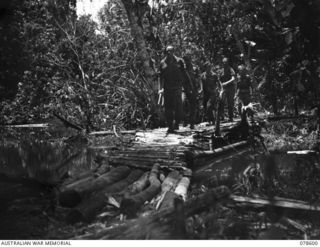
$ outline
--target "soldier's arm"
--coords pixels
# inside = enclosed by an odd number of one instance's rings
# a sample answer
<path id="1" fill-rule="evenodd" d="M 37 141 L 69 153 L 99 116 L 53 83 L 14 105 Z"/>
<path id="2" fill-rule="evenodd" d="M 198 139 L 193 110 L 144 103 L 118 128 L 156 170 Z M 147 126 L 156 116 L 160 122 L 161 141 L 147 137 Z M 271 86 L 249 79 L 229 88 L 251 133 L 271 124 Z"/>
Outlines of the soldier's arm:
<path id="1" fill-rule="evenodd" d="M 231 79 L 223 83 L 222 84 L 223 87 L 227 86 L 234 82 L 235 80 L 235 73 L 233 69 L 231 67 Z"/>
<path id="2" fill-rule="evenodd" d="M 162 93 L 164 88 L 164 82 L 163 71 L 164 70 L 160 69 L 159 76 L 159 93 Z"/>
<path id="3" fill-rule="evenodd" d="M 199 88 L 199 93 L 203 92 L 203 79 L 204 81 L 203 75 L 200 75 L 199 82 L 200 90 Z"/>

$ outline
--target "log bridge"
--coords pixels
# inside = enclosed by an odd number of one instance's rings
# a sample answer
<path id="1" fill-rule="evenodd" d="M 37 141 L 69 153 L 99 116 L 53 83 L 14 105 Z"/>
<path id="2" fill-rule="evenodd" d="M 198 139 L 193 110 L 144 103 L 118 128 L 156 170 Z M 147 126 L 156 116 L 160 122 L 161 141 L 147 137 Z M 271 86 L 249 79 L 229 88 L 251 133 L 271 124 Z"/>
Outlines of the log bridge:
<path id="1" fill-rule="evenodd" d="M 222 179 L 226 175 L 225 170 L 233 170 L 232 176 L 243 172 L 250 163 L 250 159 L 243 159 L 243 157 L 248 157 L 251 149 L 248 140 L 242 140 L 213 149 L 213 142 L 214 127 L 210 126 L 198 125 L 194 131 L 187 128 L 182 128 L 174 134 L 167 134 L 165 127 L 153 130 L 117 133 L 117 138 L 121 138 L 125 135 L 131 135 L 135 140 L 129 144 L 118 147 L 90 147 L 100 151 L 100 158 L 107 161 L 109 168 L 98 174 L 83 176 L 76 180 L 69 180 L 61 186 L 59 200 L 61 206 L 71 208 L 65 220 L 71 224 L 81 221 L 89 223 L 100 217 L 121 215 L 131 220 L 118 224 L 118 227 L 111 226 L 98 233 L 81 236 L 77 239 L 94 239 L 117 238 L 123 232 L 129 232 L 134 228 L 142 229 L 136 239 L 142 239 L 150 236 L 149 225 L 160 227 L 158 222 L 166 222 L 170 225 L 175 225 L 169 231 L 182 238 L 185 234 L 184 218 L 188 215 L 209 208 L 223 199 L 227 199 L 236 205 L 240 202 L 267 204 L 268 201 L 233 196 L 225 185 L 232 186 Z M 190 184 L 194 184 L 198 181 L 207 181 L 212 184 L 212 178 L 216 179 L 212 189 L 195 197 L 190 191 Z M 224 133 L 238 123 L 237 122 L 221 124 L 220 132 Z M 109 135 L 113 133 L 104 131 L 91 133 L 91 135 Z M 273 205 L 280 207 L 291 204 L 281 202 Z M 133 234 L 128 233 L 127 237 L 132 238 Z M 235 157 L 241 157 L 242 161 L 238 161 Z M 176 219 L 172 222 L 173 214 Z M 220 168 L 226 165 L 231 167 Z M 300 205 L 296 201 L 294 205 Z M 165 238 L 171 238 L 167 234 Z M 108 212 L 110 209 L 113 213 Z"/>
<path id="2" fill-rule="evenodd" d="M 241 141 L 221 147 L 212 150 L 211 136 L 214 132 L 214 126 L 198 125 L 194 131 L 183 127 L 174 134 L 167 134 L 166 127 L 147 131 L 142 131 L 117 133 L 117 137 L 121 138 L 125 135 L 131 135 L 134 140 L 130 145 L 124 145 L 120 148 L 100 147 L 89 147 L 99 150 L 100 159 L 106 160 L 110 168 L 100 174 L 89 172 L 87 176 L 82 176 L 75 180 L 70 179 L 63 184 L 60 189 L 59 202 L 61 206 L 71 208 L 66 220 L 70 223 L 75 223 L 79 221 L 90 222 L 96 219 L 97 215 L 102 212 L 111 198 L 115 201 L 120 213 L 132 218 L 137 216 L 146 202 L 151 202 L 155 210 L 172 206 L 173 199 L 180 198 L 184 201 L 188 201 L 188 188 L 197 169 L 212 163 L 217 158 L 227 154 L 235 153 L 248 147 L 247 141 Z M 234 126 L 238 122 L 221 124 L 221 132 L 226 131 Z M 91 135 L 110 135 L 111 132 L 93 132 Z"/>

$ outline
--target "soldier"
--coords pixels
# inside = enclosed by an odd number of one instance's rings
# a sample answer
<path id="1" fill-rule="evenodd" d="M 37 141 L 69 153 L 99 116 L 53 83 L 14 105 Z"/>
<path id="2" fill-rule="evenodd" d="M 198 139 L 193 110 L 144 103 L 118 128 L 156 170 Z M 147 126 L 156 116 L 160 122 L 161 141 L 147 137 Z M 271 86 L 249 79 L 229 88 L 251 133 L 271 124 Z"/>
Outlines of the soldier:
<path id="1" fill-rule="evenodd" d="M 237 88 L 238 106 L 238 110 L 240 117 L 241 115 L 243 106 L 247 106 L 251 101 L 252 88 L 251 79 L 244 65 L 240 65 L 239 67 L 238 65 L 239 77 Z"/>
<path id="2" fill-rule="evenodd" d="M 173 133 L 174 131 L 179 129 L 179 124 L 182 119 L 182 85 L 184 78 L 185 68 L 185 64 L 182 58 L 180 58 L 174 55 L 173 50 L 174 50 L 173 46 L 168 46 L 166 49 L 167 56 L 160 62 L 160 88 L 159 93 L 163 92 L 164 96 L 165 115 L 168 126 L 168 133 Z"/>
<path id="3" fill-rule="evenodd" d="M 207 120 L 208 121 L 213 123 L 216 115 L 214 112 L 216 109 L 217 100 L 218 92 L 218 78 L 217 74 L 212 71 L 212 69 L 211 65 L 209 62 L 205 63 L 205 71 L 201 76 L 202 87 L 203 93 L 203 112 Z"/>
<path id="4" fill-rule="evenodd" d="M 233 115 L 234 101 L 236 90 L 236 86 L 235 73 L 231 66 L 230 66 L 227 58 L 223 58 L 222 63 L 223 61 L 223 67 L 221 72 L 220 79 L 222 89 L 220 97 L 221 99 L 219 105 L 219 114 L 222 118 L 223 121 L 224 117 L 224 105 L 225 101 L 227 101 L 228 113 L 229 121 L 233 123 Z"/>
<path id="5" fill-rule="evenodd" d="M 187 121 L 187 111 L 189 114 L 190 129 L 194 129 L 195 120 L 196 118 L 197 98 L 198 84 L 195 73 L 194 72 L 193 66 L 191 62 L 191 58 L 188 56 L 184 56 L 184 60 L 186 65 L 186 73 L 184 73 L 183 87 L 185 95 L 187 100 L 188 106 L 188 108 L 186 107 L 184 112 L 185 116 L 184 124 L 186 125 Z"/>

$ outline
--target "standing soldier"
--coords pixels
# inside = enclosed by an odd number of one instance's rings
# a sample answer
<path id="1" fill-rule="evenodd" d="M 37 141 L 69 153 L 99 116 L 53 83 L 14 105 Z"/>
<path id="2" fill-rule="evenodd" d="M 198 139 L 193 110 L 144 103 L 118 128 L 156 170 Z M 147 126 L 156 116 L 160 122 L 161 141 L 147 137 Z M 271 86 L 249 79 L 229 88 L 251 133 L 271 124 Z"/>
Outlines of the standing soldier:
<path id="1" fill-rule="evenodd" d="M 239 67 L 238 65 L 239 77 L 237 88 L 238 106 L 238 110 L 240 117 L 241 115 L 243 106 L 247 106 L 251 101 L 252 88 L 251 79 L 244 65 L 240 65 Z"/>
<path id="2" fill-rule="evenodd" d="M 168 126 L 168 133 L 173 133 L 174 131 L 179 129 L 179 124 L 182 119 L 182 85 L 184 78 L 185 68 L 185 64 L 182 58 L 176 57 L 173 52 L 173 47 L 169 45 L 166 49 L 167 56 L 161 61 L 160 66 L 160 88 L 159 93 L 164 93 L 164 99 L 165 113 L 166 119 Z"/>
<path id="3" fill-rule="evenodd" d="M 186 65 L 186 73 L 184 73 L 184 75 L 183 86 L 186 97 L 188 104 L 188 109 L 186 108 L 184 112 L 185 116 L 184 122 L 187 123 L 187 111 L 189 114 L 190 129 L 194 129 L 194 126 L 196 118 L 197 98 L 198 84 L 194 71 L 193 66 L 191 62 L 191 58 L 188 56 L 184 56 L 184 60 Z"/>
<path id="4" fill-rule="evenodd" d="M 236 86 L 235 73 L 231 66 L 230 66 L 227 58 L 223 58 L 222 63 L 223 61 L 223 67 L 221 72 L 220 79 L 222 89 L 220 98 L 219 107 L 218 112 L 219 110 L 219 114 L 224 120 L 224 105 L 225 101 L 227 101 L 228 113 L 229 121 L 233 123 L 233 115 L 234 101 L 236 90 Z"/>
<path id="5" fill-rule="evenodd" d="M 201 78 L 203 94 L 203 111 L 204 115 L 208 121 L 213 123 L 216 116 L 215 116 L 214 112 L 216 109 L 217 100 L 218 88 L 218 78 L 217 74 L 212 71 L 212 69 L 211 65 L 208 61 L 206 64 L 205 62 L 205 71 L 202 75 Z"/>

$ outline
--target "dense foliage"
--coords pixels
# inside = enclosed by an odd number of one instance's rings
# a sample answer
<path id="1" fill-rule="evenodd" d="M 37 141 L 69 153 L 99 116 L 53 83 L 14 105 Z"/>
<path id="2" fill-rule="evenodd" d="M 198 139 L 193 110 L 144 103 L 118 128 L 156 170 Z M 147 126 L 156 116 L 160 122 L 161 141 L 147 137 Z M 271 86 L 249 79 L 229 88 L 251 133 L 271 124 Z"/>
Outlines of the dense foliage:
<path id="1" fill-rule="evenodd" d="M 278 113 L 282 108 L 294 110 L 297 115 L 299 110 L 315 106 L 318 102 L 320 73 L 319 59 L 320 49 L 319 45 L 320 5 L 316 0 L 303 1 L 289 0 L 274 1 L 270 0 L 239 1 L 235 0 L 189 0 L 145 1 L 113 0 L 108 2 L 99 13 L 100 23 L 94 23 L 89 16 L 76 17 L 75 11 L 76 1 L 48 0 L 42 1 L 28 0 L 19 5 L 17 1 L 7 1 L 1 6 L 0 33 L 1 71 L 0 70 L 1 124 L 43 121 L 51 117 L 53 110 L 88 129 L 107 129 L 114 125 L 126 128 L 156 126 L 162 123 L 162 112 L 155 102 L 158 77 L 156 72 L 149 77 L 145 73 L 149 66 L 157 72 L 164 48 L 167 44 L 174 44 L 180 56 L 190 55 L 197 72 L 202 72 L 202 64 L 208 60 L 218 66 L 223 56 L 229 57 L 234 68 L 243 62 L 248 67 L 255 89 L 255 101 L 261 103 L 265 109 Z M 143 31 L 143 39 L 138 40 L 137 35 L 132 35 L 133 23 Z M 138 44 L 145 41 L 146 46 Z"/>

